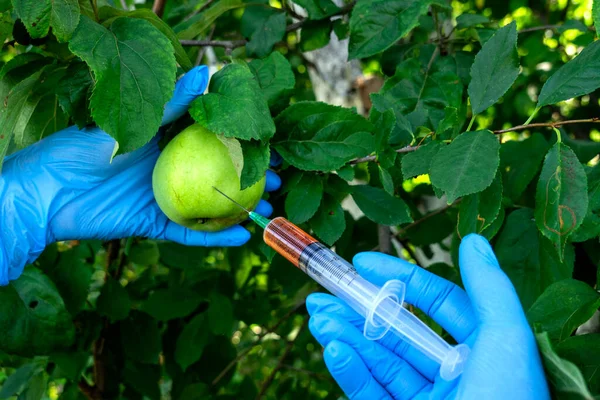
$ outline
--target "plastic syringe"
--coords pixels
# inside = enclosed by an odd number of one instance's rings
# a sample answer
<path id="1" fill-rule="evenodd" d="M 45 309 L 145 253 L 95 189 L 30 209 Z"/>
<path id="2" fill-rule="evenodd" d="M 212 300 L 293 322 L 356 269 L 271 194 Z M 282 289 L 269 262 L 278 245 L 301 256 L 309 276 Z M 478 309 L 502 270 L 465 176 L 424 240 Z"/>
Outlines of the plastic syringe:
<path id="1" fill-rule="evenodd" d="M 251 220 L 264 229 L 263 238 L 266 244 L 336 296 L 344 301 L 359 314 L 365 318 L 364 335 L 368 340 L 380 340 L 390 331 L 435 361 L 440 364 L 440 376 L 445 380 L 453 380 L 462 373 L 470 351 L 469 347 L 463 344 L 452 346 L 402 305 L 405 297 L 405 284 L 399 280 L 390 280 L 383 287 L 379 288 L 361 277 L 352 265 L 295 225 L 281 216 L 271 220 L 248 210 L 215 187 L 215 189 L 247 212 Z"/>

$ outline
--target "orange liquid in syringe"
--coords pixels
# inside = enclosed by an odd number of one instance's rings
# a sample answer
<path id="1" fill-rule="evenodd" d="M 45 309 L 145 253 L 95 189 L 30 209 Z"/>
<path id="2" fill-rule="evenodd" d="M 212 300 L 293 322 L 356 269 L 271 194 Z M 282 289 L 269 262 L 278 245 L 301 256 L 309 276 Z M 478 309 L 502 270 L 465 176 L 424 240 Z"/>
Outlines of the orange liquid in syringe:
<path id="1" fill-rule="evenodd" d="M 318 241 L 292 223 L 281 217 L 276 217 L 267 226 L 264 231 L 263 237 L 266 244 L 275 250 L 296 266 L 299 267 L 300 256 L 305 249 L 310 245 Z"/>

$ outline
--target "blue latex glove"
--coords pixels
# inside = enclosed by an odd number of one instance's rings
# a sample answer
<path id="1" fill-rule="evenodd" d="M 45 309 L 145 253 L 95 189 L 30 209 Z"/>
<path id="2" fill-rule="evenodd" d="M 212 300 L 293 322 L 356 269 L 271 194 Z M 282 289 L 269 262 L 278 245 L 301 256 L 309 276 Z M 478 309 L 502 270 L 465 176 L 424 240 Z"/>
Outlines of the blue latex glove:
<path id="1" fill-rule="evenodd" d="M 406 283 L 406 302 L 423 310 L 459 342 L 470 346 L 471 352 L 463 374 L 452 382 L 441 380 L 438 371 L 440 366 L 390 333 L 377 342 L 367 340 L 362 333 L 364 320 L 340 300 L 328 294 L 311 294 L 306 301 L 310 316 L 309 328 L 318 341 L 325 347 L 324 358 L 327 366 L 335 379 L 350 399 L 370 400 L 395 399 L 511 399 L 549 399 L 549 393 L 536 343 L 513 286 L 508 278 L 500 268 L 492 249 L 486 239 L 477 235 L 468 235 L 462 242 L 460 248 L 460 269 L 466 292 L 454 284 L 419 267 L 394 257 L 378 253 L 363 253 L 355 255 L 354 264 L 360 275 L 379 286 L 391 279 L 399 279 Z"/>
<path id="2" fill-rule="evenodd" d="M 25 265 L 34 261 L 48 244 L 62 240 L 85 239 L 114 239 L 133 236 L 170 240 L 193 246 L 239 246 L 250 240 L 250 233 L 239 225 L 222 231 L 209 233 L 190 230 L 170 221 L 159 208 L 154 198 L 151 181 L 153 168 L 159 155 L 158 137 L 136 151 L 116 157 L 109 163 L 115 143 L 113 138 L 99 129 L 71 127 L 54 134 L 6 158 L 0 178 L 0 285 L 4 285 L 20 276 Z M 163 125 L 174 121 L 185 113 L 190 103 L 205 91 L 208 81 L 208 68 L 202 66 L 192 70 L 178 81 L 172 98 L 165 108 Z M 281 180 L 272 171 L 267 171 L 266 192 L 280 188 Z M 267 202 L 261 201 L 255 210 L 267 217 L 273 209 Z"/>

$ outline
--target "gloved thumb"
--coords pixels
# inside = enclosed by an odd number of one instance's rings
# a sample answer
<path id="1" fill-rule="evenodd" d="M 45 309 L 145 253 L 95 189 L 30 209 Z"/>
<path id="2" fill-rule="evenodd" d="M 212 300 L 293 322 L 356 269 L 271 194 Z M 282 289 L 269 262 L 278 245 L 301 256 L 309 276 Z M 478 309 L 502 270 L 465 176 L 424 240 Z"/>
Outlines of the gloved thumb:
<path id="1" fill-rule="evenodd" d="M 176 84 L 174 93 L 171 99 L 166 105 L 161 126 L 165 125 L 174 121 L 186 113 L 190 105 L 196 98 L 204 93 L 208 84 L 209 78 L 209 71 L 207 66 L 198 66 L 186 73 Z"/>
<path id="2" fill-rule="evenodd" d="M 513 285 L 508 277 L 502 270 L 488 241 L 482 236 L 472 234 L 467 236 L 462 240 L 459 250 L 459 259 L 460 269 L 464 285 L 473 305 L 475 312 L 482 324 L 504 325 L 509 324 L 521 323 L 526 319 L 519 299 Z"/>

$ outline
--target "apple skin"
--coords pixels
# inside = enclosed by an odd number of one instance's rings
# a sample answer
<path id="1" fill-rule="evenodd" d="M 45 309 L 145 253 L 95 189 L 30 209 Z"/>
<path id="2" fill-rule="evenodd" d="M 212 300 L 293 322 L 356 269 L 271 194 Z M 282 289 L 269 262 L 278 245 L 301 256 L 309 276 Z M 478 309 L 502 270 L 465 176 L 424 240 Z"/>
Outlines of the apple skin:
<path id="1" fill-rule="evenodd" d="M 218 188 L 233 199 L 249 210 L 253 210 L 261 199 L 265 186 L 266 178 L 264 177 L 252 186 L 240 191 L 240 181 L 227 148 L 214 133 L 199 125 L 195 124 L 187 128 L 176 136 L 164 149 L 158 159 L 153 171 L 152 181 L 154 196 L 160 208 L 170 220 L 194 230 L 203 231 L 219 231 L 248 219 L 248 214 L 215 190 L 213 186 Z"/>

